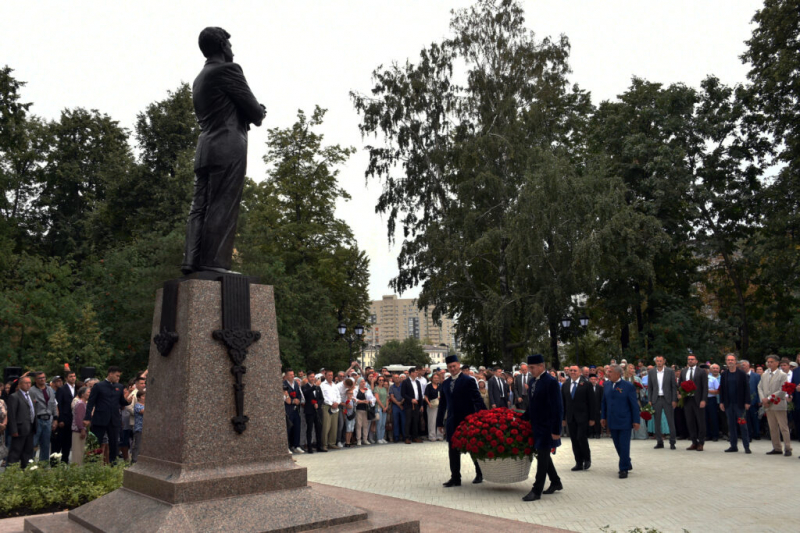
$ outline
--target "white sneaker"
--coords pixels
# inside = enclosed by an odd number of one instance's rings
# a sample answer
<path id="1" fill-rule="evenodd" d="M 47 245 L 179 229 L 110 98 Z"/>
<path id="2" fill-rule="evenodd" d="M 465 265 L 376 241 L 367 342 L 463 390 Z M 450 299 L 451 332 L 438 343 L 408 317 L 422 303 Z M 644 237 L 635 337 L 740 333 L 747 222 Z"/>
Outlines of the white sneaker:
<path id="1" fill-rule="evenodd" d="M 293 453 L 291 449 L 288 449 L 288 453 L 291 455 L 293 455 Z"/>
<path id="2" fill-rule="evenodd" d="M 295 454 L 296 453 L 303 454 L 306 452 L 299 447 L 298 447 L 294 449 Z"/>
<path id="3" fill-rule="evenodd" d="M 377 442 L 380 444 L 387 444 L 387 441 L 384 439 L 382 439 Z"/>
<path id="4" fill-rule="evenodd" d="M 362 441 L 361 440 L 357 440 L 359 441 L 356 441 L 355 445 L 357 446 L 361 446 L 362 445 Z"/>
<path id="5" fill-rule="evenodd" d="M 340 449 L 344 448 L 344 447 L 343 443 L 339 442 L 341 443 L 337 443 L 336 447 Z"/>
<path id="6" fill-rule="evenodd" d="M 364 445 L 370 445 L 373 444 L 369 441 L 366 441 L 365 440 Z"/>

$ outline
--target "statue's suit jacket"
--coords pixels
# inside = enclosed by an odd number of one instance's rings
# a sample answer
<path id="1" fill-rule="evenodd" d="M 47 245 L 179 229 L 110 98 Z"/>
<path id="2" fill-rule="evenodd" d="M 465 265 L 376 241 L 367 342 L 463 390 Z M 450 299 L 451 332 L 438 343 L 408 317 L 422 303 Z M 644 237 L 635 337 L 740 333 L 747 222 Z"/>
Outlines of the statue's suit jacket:
<path id="1" fill-rule="evenodd" d="M 195 169 L 211 165 L 224 166 L 230 162 L 247 158 L 247 133 L 250 123 L 260 126 L 265 115 L 264 111 L 250 90 L 241 68 L 238 64 L 232 62 L 228 63 L 215 60 L 207 60 L 202 70 L 193 83 L 193 101 L 196 115 L 201 128 L 201 132 L 196 149 Z"/>

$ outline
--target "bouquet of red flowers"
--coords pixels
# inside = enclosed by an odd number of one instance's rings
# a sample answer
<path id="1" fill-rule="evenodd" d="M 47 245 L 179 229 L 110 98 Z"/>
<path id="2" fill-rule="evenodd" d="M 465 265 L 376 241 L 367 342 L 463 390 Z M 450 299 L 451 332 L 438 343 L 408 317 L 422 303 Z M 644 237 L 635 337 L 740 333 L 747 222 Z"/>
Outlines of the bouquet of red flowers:
<path id="1" fill-rule="evenodd" d="M 688 380 L 681 383 L 679 389 L 679 393 L 680 397 L 678 402 L 680 407 L 683 407 L 685 399 L 694 396 L 697 388 L 695 382 Z"/>
<path id="2" fill-rule="evenodd" d="M 534 454 L 531 424 L 523 418 L 521 414 L 507 408 L 496 408 L 491 410 L 483 410 L 468 416 L 457 428 L 451 440 L 451 446 L 463 453 L 468 453 L 475 459 L 523 458 Z"/>
<path id="3" fill-rule="evenodd" d="M 648 421 L 652 419 L 654 415 L 654 409 L 651 404 L 647 404 L 640 409 L 640 416 L 643 420 Z"/>
<path id="4" fill-rule="evenodd" d="M 635 387 L 639 390 L 643 390 L 644 388 L 643 384 L 641 382 L 635 381 L 634 383 Z"/>
<path id="5" fill-rule="evenodd" d="M 782 385 L 782 391 L 788 394 L 793 394 L 796 390 L 796 385 L 788 381 Z"/>
<path id="6" fill-rule="evenodd" d="M 746 425 L 747 422 L 746 422 L 745 418 L 739 417 L 737 420 L 737 424 L 740 425 Z"/>

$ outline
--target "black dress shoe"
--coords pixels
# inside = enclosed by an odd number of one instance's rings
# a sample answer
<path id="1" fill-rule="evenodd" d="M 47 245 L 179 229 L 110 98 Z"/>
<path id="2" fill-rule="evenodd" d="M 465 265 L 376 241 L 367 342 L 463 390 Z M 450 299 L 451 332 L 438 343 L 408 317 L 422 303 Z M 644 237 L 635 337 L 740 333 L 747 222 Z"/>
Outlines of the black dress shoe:
<path id="1" fill-rule="evenodd" d="M 450 479 L 448 482 L 443 483 L 443 486 L 448 488 L 451 487 L 461 486 L 461 481 L 459 480 Z"/>
<path id="2" fill-rule="evenodd" d="M 657 443 L 655 447 L 654 445 L 654 449 L 660 449 L 664 448 L 664 446 L 663 442 L 659 442 L 661 443 Z"/>
<path id="3" fill-rule="evenodd" d="M 584 462 L 583 466 L 583 470 L 588 470 L 591 466 L 591 462 L 592 461 L 588 460 Z"/>
<path id="4" fill-rule="evenodd" d="M 619 472 L 619 477 L 620 479 L 624 479 L 628 477 L 628 471 L 627 471 L 624 470 Z"/>
<path id="5" fill-rule="evenodd" d="M 745 448 L 745 452 L 746 454 L 750 454 L 752 453 L 750 449 L 749 448 Z"/>
<path id="6" fill-rule="evenodd" d="M 670 444 L 670 449 L 672 450 L 676 450 L 676 445 L 673 443 Z"/>
<path id="7" fill-rule="evenodd" d="M 326 449 L 319 448 L 315 451 L 323 453 L 327 453 L 328 450 Z"/>
<path id="8" fill-rule="evenodd" d="M 774 450 L 774 449 L 766 453 L 766 455 L 781 455 L 784 453 L 779 450 Z"/>
<path id="9" fill-rule="evenodd" d="M 527 502 L 534 501 L 541 499 L 541 494 L 539 493 L 534 492 L 534 490 L 531 490 L 527 495 L 522 498 L 522 500 Z"/>
<path id="10" fill-rule="evenodd" d="M 483 482 L 483 478 L 482 475 L 477 475 L 472 482 L 474 484 L 479 484 Z"/>
<path id="11" fill-rule="evenodd" d="M 738 448 L 732 447 L 727 448 L 729 449 L 724 450 L 725 453 L 729 453 L 738 452 Z"/>
<path id="12" fill-rule="evenodd" d="M 579 471 L 584 469 L 582 464 L 578 464 L 571 468 L 571 471 Z"/>
<path id="13" fill-rule="evenodd" d="M 791 450 L 787 450 L 784 452 L 784 456 L 792 456 L 792 452 Z"/>
<path id="14" fill-rule="evenodd" d="M 557 491 L 563 490 L 563 486 L 561 482 L 560 481 L 555 483 L 551 483 L 549 487 L 545 490 L 542 492 L 545 494 L 552 494 L 556 492 Z"/>

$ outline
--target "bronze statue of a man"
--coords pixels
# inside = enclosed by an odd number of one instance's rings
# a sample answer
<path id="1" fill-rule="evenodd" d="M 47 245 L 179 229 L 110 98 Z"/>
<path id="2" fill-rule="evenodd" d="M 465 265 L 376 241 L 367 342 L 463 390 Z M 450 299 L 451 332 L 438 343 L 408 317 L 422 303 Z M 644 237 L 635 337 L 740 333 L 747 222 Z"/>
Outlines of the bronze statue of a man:
<path id="1" fill-rule="evenodd" d="M 247 153 L 247 134 L 250 124 L 260 126 L 266 115 L 265 107 L 256 100 L 249 87 L 240 66 L 234 63 L 229 34 L 220 27 L 207 27 L 199 35 L 199 47 L 207 59 L 203 68 L 193 83 L 193 104 L 201 130 L 195 156 L 195 181 L 192 205 L 188 219 L 184 259 L 180 270 L 185 274 L 199 271 L 230 272 L 234 240 L 246 169 Z"/>

